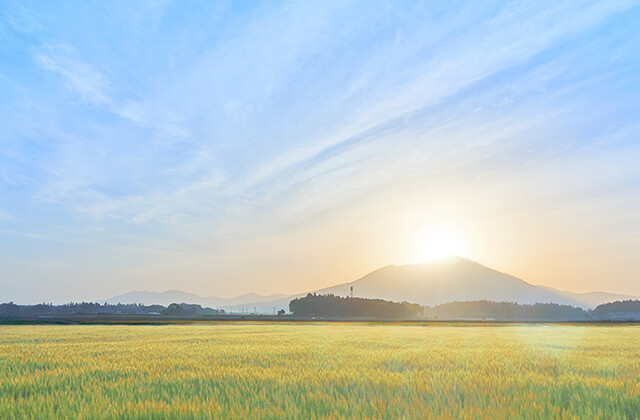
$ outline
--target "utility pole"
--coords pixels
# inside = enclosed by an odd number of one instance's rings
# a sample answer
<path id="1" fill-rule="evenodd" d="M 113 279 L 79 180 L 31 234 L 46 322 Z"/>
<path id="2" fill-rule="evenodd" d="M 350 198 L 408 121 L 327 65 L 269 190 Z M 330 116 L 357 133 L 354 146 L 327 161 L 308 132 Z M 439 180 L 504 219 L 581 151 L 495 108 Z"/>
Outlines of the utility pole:
<path id="1" fill-rule="evenodd" d="M 350 298 L 353 298 L 353 286 L 351 286 L 350 289 Z"/>

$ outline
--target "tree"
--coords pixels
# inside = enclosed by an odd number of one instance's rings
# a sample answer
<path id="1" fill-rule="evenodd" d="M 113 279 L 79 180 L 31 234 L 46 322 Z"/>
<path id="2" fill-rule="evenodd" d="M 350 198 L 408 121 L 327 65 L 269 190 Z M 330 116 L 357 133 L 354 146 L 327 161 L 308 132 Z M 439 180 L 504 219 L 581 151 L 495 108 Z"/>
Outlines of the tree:
<path id="1" fill-rule="evenodd" d="M 413 319 L 421 315 L 422 309 L 420 305 L 404 302 L 400 303 L 388 301 L 380 299 L 348 298 L 337 296 L 331 294 L 327 295 L 308 294 L 305 298 L 297 298 L 291 301 L 289 305 L 290 312 L 297 316 L 316 317 L 361 318 L 361 317 L 383 319 Z"/>

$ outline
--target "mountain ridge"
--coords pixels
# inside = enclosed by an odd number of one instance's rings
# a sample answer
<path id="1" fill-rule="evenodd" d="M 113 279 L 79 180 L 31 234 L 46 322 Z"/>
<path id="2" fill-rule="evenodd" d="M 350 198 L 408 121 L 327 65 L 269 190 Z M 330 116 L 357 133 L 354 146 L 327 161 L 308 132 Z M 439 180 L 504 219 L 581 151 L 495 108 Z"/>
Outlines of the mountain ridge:
<path id="1" fill-rule="evenodd" d="M 354 281 L 317 290 L 316 293 L 346 294 L 353 285 L 355 295 L 360 297 L 383 298 L 398 301 L 406 300 L 428 306 L 457 301 L 491 300 L 496 302 L 507 301 L 524 304 L 541 303 L 556 303 L 588 308 L 592 308 L 602 303 L 623 299 L 636 298 L 636 296 L 603 292 L 576 293 L 558 290 L 547 286 L 534 285 L 512 275 L 490 268 L 470 259 L 452 256 L 439 260 L 414 264 L 388 265 L 374 271 Z M 412 282 L 418 285 L 407 290 L 395 292 L 390 288 L 391 284 L 408 286 Z M 422 275 L 419 283 L 416 275 Z M 439 288 L 429 288 L 436 284 Z M 376 285 L 383 287 L 375 289 Z"/>
<path id="2" fill-rule="evenodd" d="M 174 289 L 170 289 L 161 292 L 151 291 L 137 290 L 114 296 L 105 300 L 99 302 L 112 304 L 121 303 L 133 303 L 154 304 L 167 305 L 173 303 L 192 303 L 210 307 L 216 307 L 229 308 L 240 305 L 247 306 L 254 306 L 261 303 L 275 301 L 289 297 L 289 295 L 283 294 L 279 294 L 263 295 L 255 293 L 247 293 L 229 298 L 223 298 L 216 296 L 202 296 L 192 293 Z"/>
<path id="3" fill-rule="evenodd" d="M 353 281 L 310 291 L 310 293 L 344 295 L 348 295 L 352 286 L 356 297 L 376 298 L 400 302 L 404 301 L 429 306 L 458 301 L 468 301 L 487 300 L 497 302 L 513 302 L 522 304 L 545 303 L 555 303 L 575 306 L 590 309 L 600 304 L 618 300 L 637 299 L 637 296 L 597 291 L 576 293 L 540 285 L 534 285 L 512 275 L 490 268 L 470 259 L 452 256 L 435 261 L 400 265 L 390 264 L 377 269 L 362 277 Z M 175 290 L 168 290 L 164 292 L 135 291 L 112 297 L 104 301 L 110 303 L 126 303 L 167 304 L 181 301 L 200 304 L 204 306 L 218 307 L 237 312 L 243 311 L 250 312 L 271 313 L 281 309 L 288 309 L 288 302 L 307 293 L 289 295 L 283 294 L 262 295 L 254 293 L 248 293 L 230 298 L 222 298 L 215 296 L 204 297 L 191 293 Z"/>

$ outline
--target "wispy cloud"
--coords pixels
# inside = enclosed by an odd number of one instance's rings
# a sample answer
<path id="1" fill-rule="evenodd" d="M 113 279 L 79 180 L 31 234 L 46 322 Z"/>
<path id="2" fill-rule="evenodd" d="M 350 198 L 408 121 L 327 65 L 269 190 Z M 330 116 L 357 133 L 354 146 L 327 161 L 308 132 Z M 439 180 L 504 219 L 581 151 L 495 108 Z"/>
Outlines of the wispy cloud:
<path id="1" fill-rule="evenodd" d="M 103 76 L 91 66 L 79 59 L 72 57 L 75 52 L 73 48 L 67 45 L 50 45 L 45 48 L 45 51 L 36 53 L 34 57 L 42 67 L 62 76 L 70 88 L 88 102 L 94 104 L 111 104 L 111 100 L 108 95 L 109 85 Z"/>
<path id="2" fill-rule="evenodd" d="M 443 48 L 421 60 L 415 57 L 403 57 L 404 61 L 413 63 L 410 70 L 397 69 L 405 78 L 373 87 L 357 82 L 362 92 L 352 91 L 354 96 L 359 94 L 369 96 L 362 106 L 348 109 L 349 122 L 316 143 L 302 147 L 296 147 L 264 165 L 250 177 L 250 184 L 264 180 L 277 173 L 293 166 L 312 161 L 328 149 L 395 121 L 400 121 L 418 110 L 436 105 L 480 81 L 528 60 L 558 42 L 587 30 L 613 14 L 618 13 L 632 6 L 634 2 L 612 2 L 607 4 L 598 4 L 570 10 L 573 15 L 571 24 L 566 23 L 568 8 L 562 5 L 550 10 L 535 11 L 523 5 L 509 9 L 476 28 L 473 36 L 447 42 Z M 421 32 L 412 39 L 405 40 L 402 50 L 419 54 L 426 34 Z M 373 60 L 379 63 L 386 59 L 390 49 L 383 48 Z"/>
<path id="3" fill-rule="evenodd" d="M 95 67 L 78 57 L 78 53 L 73 46 L 65 44 L 51 44 L 41 48 L 34 54 L 34 58 L 43 68 L 61 76 L 68 88 L 89 104 L 102 106 L 108 111 L 122 118 L 141 125 L 151 127 L 171 136 L 180 137 L 188 137 L 188 131 L 184 128 L 170 122 L 160 121 L 150 114 L 150 110 L 141 102 L 130 99 L 118 100 L 114 98 L 114 85 L 99 71 Z"/>
<path id="4" fill-rule="evenodd" d="M 343 215 L 369 204 L 382 207 L 383 196 L 394 196 L 398 207 L 417 202 L 436 213 L 478 206 L 479 199 L 486 214 L 500 211 L 510 193 L 519 213 L 557 199 L 556 208 L 570 209 L 605 190 L 616 196 L 602 199 L 620 202 L 638 188 L 637 173 L 625 158 L 636 158 L 639 50 L 640 38 L 632 26 L 640 10 L 636 2 L 485 2 L 458 6 L 411 3 L 377 4 L 351 2 L 222 4 L 146 3 L 133 9 L 125 4 L 86 4 L 61 11 L 46 5 L 8 7 L 0 70 L 8 95 L 0 95 L 0 122 L 5 133 L 0 142 L 0 195 L 11 198 L 2 210 L 43 227 L 43 235 L 61 229 L 87 248 L 108 248 L 124 271 L 133 269 L 125 249 L 147 250 L 165 250 L 175 271 L 196 263 L 203 277 L 210 271 L 233 277 L 236 251 L 249 249 L 268 266 L 268 241 L 304 246 L 315 226 L 345 226 L 375 218 L 366 209 L 359 219 Z M 604 206 L 612 218 L 629 219 L 618 206 Z M 141 264 L 135 274 L 166 276 Z M 617 160 L 625 163 L 605 177 L 605 169 Z M 18 232 L 31 232 L 15 220 L 6 220 Z M 529 186 L 518 193 L 508 179 Z M 86 228 L 101 224 L 101 231 Z"/>
<path id="5" fill-rule="evenodd" d="M 524 4 L 505 8 L 496 15 L 481 19 L 465 36 L 454 35 L 453 30 L 478 18 L 472 9 L 434 27 L 419 27 L 402 37 L 386 39 L 374 50 L 366 51 L 355 65 L 355 72 L 323 97 L 315 97 L 319 109 L 329 102 L 336 108 L 328 114 L 336 117 L 329 125 L 310 120 L 304 141 L 273 140 L 274 148 L 258 159 L 251 157 L 246 163 L 234 154 L 227 163 L 219 157 L 227 141 L 232 154 L 251 152 L 246 148 L 263 135 L 272 136 L 282 130 L 267 124 L 262 135 L 252 128 L 246 134 L 242 134 L 245 117 L 235 121 L 238 115 L 252 116 L 258 124 L 264 120 L 262 115 L 274 100 L 290 89 L 285 84 L 298 79 L 317 51 L 328 46 L 333 23 L 326 16 L 343 13 L 345 8 L 322 8 L 323 15 L 308 13 L 306 6 L 270 10 L 258 20 L 250 21 L 240 35 L 196 57 L 189 77 L 173 79 L 166 94 L 154 95 L 143 104 L 138 100 L 113 100 L 113 84 L 92 67 L 77 57 L 77 52 L 69 46 L 50 47 L 36 56 L 43 67 L 61 75 L 75 92 L 90 103 L 104 106 L 108 111 L 139 125 L 153 128 L 147 143 L 165 134 L 174 139 L 162 147 L 171 147 L 191 135 L 199 136 L 192 155 L 172 162 L 161 171 L 182 178 L 190 167 L 191 178 L 183 178 L 181 187 L 168 189 L 151 186 L 135 195 L 109 196 L 88 185 L 71 193 L 79 202 L 72 207 L 97 217 L 122 217 L 138 221 L 178 220 L 169 214 L 196 216 L 209 203 L 224 204 L 249 198 L 247 205 L 270 202 L 265 196 L 276 197 L 313 180 L 322 179 L 329 173 L 363 173 L 381 165 L 375 151 L 384 143 L 412 145 L 417 163 L 424 160 L 421 156 L 447 147 L 452 142 L 411 134 L 402 139 L 393 132 L 406 131 L 406 124 L 421 125 L 422 113 L 429 113 L 483 81 L 517 66 L 527 66 L 532 58 L 555 45 L 590 29 L 609 16 L 631 6 L 630 2 L 612 2 L 605 5 L 559 5 L 549 8 L 533 8 Z M 429 132 L 440 132 L 456 139 L 457 146 L 491 144 L 500 134 L 494 131 L 487 136 L 473 139 L 454 132 L 460 130 L 445 122 L 426 127 Z M 278 56 L 262 51 L 269 45 L 281 45 Z M 291 33 L 299 33 L 296 25 L 305 26 L 304 36 L 293 38 Z M 248 167 L 237 174 L 229 173 L 235 164 Z M 460 117 L 456 123 L 468 126 L 472 118 Z M 408 170 L 404 167 L 389 168 L 398 176 Z M 190 130 L 170 121 L 190 121 Z M 217 166 L 213 179 L 203 168 Z M 294 119 L 303 115 L 294 110 L 285 110 Z M 260 71 L 248 71 L 247 65 L 260 65 Z M 501 131 L 510 128 L 515 133 L 513 122 L 507 122 Z M 70 190 L 61 187 L 56 193 L 68 195 Z M 565 22 L 568 12 L 574 15 L 570 25 Z M 175 115 L 168 121 L 161 121 L 169 112 Z M 212 121 L 199 121 L 207 112 Z M 341 183 L 348 192 L 349 179 Z M 245 51 L 256 51 L 249 58 Z M 231 91 L 224 84 L 236 85 Z M 373 19 L 382 19 L 382 15 L 372 15 Z M 477 124 L 470 132 L 478 132 Z M 369 180 L 369 189 L 376 188 Z"/>

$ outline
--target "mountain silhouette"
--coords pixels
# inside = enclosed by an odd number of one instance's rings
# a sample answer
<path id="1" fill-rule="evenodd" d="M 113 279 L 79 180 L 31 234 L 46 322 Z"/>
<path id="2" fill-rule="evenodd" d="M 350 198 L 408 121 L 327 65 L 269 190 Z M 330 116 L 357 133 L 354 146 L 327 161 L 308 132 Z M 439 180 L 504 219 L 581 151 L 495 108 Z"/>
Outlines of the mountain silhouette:
<path id="1" fill-rule="evenodd" d="M 223 298 L 215 296 L 203 297 L 199 295 L 178 290 L 168 290 L 163 292 L 141 291 L 134 291 L 112 297 L 100 302 L 112 304 L 122 303 L 124 304 L 139 303 L 147 305 L 156 304 L 167 306 L 172 303 L 183 303 L 198 304 L 205 307 L 242 310 L 241 306 L 245 306 L 247 311 L 252 311 L 254 306 L 260 305 L 264 313 L 266 308 L 272 309 L 271 302 L 284 300 L 288 303 L 289 295 L 282 294 L 262 295 L 254 293 L 250 293 L 230 298 Z M 263 305 L 266 301 L 268 305 Z"/>
<path id="2" fill-rule="evenodd" d="M 639 299 L 635 296 L 601 292 L 577 293 L 558 290 L 550 287 L 533 285 L 519 278 L 489 268 L 471 260 L 454 256 L 424 263 L 405 265 L 389 265 L 374 271 L 357 280 L 309 292 L 320 294 L 349 295 L 352 286 L 356 297 L 381 299 L 399 302 L 408 302 L 431 306 L 452 302 L 487 300 L 497 302 L 513 302 L 522 304 L 545 303 L 556 303 L 586 308 L 593 308 L 600 304 L 620 300 Z M 288 308 L 289 301 L 298 297 L 304 297 L 306 293 L 293 295 L 279 294 L 265 296 L 251 293 L 232 298 L 204 297 L 176 290 L 162 292 L 134 291 L 108 299 L 106 303 L 135 303 L 167 305 L 171 303 L 192 303 L 233 312 L 249 312 L 270 313 L 282 308 Z"/>
<path id="3" fill-rule="evenodd" d="M 629 296 L 601 292 L 575 293 L 530 284 L 519 278 L 491 269 L 471 260 L 454 256 L 429 262 L 409 265 L 388 265 L 352 282 L 318 290 L 314 293 L 325 294 L 347 295 L 353 286 L 354 296 L 368 298 L 378 298 L 400 302 L 404 301 L 431 306 L 448 302 L 486 300 L 497 302 L 514 302 L 523 304 L 544 303 L 555 303 L 590 308 L 609 301 L 633 298 Z"/>

